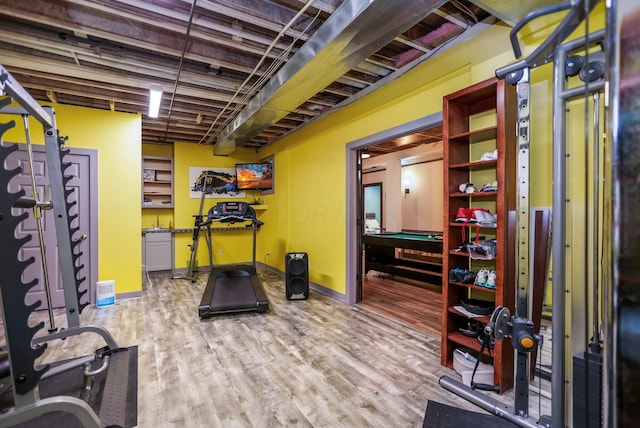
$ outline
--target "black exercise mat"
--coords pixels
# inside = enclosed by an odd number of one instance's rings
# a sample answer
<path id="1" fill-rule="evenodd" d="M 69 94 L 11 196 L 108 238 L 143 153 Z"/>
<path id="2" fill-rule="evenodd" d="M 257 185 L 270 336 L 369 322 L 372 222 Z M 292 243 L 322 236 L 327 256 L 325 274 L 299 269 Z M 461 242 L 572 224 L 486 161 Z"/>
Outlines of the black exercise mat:
<path id="1" fill-rule="evenodd" d="M 63 395 L 79 398 L 84 388 L 84 367 L 80 366 L 55 375 L 40 382 L 39 387 L 40 398 L 44 398 Z M 137 390 L 138 368 L 138 347 L 134 346 L 118 352 L 129 352 L 129 373 L 127 389 L 127 401 L 125 419 L 125 428 L 130 428 L 137 425 Z M 64 412 L 51 412 L 16 426 L 23 428 L 48 428 L 53 427 L 76 428 L 84 428 L 78 418 L 71 414 Z M 88 403 L 98 415 L 102 398 L 101 394 L 107 375 L 108 370 L 95 376 L 91 396 Z M 13 405 L 13 393 L 10 391 L 0 396 L 0 408 L 6 408 Z"/>
<path id="2" fill-rule="evenodd" d="M 519 426 L 496 415 L 478 413 L 457 408 L 433 401 L 429 401 L 427 407 L 423 424 L 423 428 L 463 428 L 467 427 L 478 428 L 510 428 Z"/>

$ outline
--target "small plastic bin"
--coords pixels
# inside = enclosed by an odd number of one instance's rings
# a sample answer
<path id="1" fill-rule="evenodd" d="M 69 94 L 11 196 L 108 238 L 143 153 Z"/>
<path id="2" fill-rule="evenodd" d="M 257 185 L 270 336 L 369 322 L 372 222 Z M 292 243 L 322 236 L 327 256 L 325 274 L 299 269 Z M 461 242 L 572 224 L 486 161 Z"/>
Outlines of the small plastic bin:
<path id="1" fill-rule="evenodd" d="M 106 280 L 102 281 L 98 281 L 96 284 L 96 307 L 101 308 L 107 307 L 115 305 L 115 280 Z"/>
<path id="2" fill-rule="evenodd" d="M 458 349 L 454 349 L 453 367 L 462 377 L 463 384 L 470 387 L 471 385 L 471 380 L 476 361 L 477 359 L 464 350 Z M 480 383 L 493 385 L 494 381 L 494 367 L 490 364 L 480 362 L 476 371 L 474 379 L 473 379 L 475 383 Z"/>

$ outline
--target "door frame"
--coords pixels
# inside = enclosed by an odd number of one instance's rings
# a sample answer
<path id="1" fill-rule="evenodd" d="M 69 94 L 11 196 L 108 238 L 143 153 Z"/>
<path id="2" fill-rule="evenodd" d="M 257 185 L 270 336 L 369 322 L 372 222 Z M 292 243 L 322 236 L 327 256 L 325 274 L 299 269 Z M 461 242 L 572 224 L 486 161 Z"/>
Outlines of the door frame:
<path id="1" fill-rule="evenodd" d="M 98 246 L 99 230 L 98 225 L 99 221 L 99 217 L 98 168 L 98 149 L 74 148 L 70 148 L 70 154 L 88 156 L 90 172 L 88 176 L 89 182 L 89 193 L 90 197 L 89 206 L 89 214 L 90 218 L 89 222 L 90 228 L 89 232 L 91 237 L 89 244 L 90 252 L 90 274 L 87 279 L 89 282 L 88 286 L 89 294 L 89 302 L 95 305 L 96 293 L 96 286 L 99 276 L 99 267 Z"/>
<path id="2" fill-rule="evenodd" d="M 85 156 L 89 158 L 89 172 L 87 175 L 89 190 L 89 237 L 89 259 L 88 274 L 85 281 L 89 281 L 86 286 L 89 293 L 89 303 L 95 304 L 96 284 L 98 280 L 98 259 L 98 167 L 98 149 L 91 149 L 68 147 L 70 155 Z M 32 145 L 32 151 L 45 153 L 47 148 L 43 145 Z M 26 143 L 17 143 L 24 147 Z"/>
<path id="3" fill-rule="evenodd" d="M 437 126 L 442 124 L 442 111 L 424 117 L 354 141 L 346 145 L 346 217 L 347 221 L 346 228 L 346 304 L 354 304 L 358 302 L 358 296 L 362 295 L 362 282 L 358 272 L 358 266 L 361 262 L 362 252 L 361 236 L 359 235 L 362 219 L 358 208 L 363 206 L 361 186 L 358 171 L 358 155 L 360 150 L 372 145 Z"/>

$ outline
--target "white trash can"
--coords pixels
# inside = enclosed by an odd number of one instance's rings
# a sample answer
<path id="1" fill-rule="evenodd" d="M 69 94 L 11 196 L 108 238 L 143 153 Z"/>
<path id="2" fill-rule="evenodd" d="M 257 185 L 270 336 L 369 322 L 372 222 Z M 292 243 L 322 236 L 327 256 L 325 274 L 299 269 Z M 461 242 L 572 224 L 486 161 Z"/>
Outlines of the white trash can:
<path id="1" fill-rule="evenodd" d="M 115 280 L 106 280 L 102 281 L 98 281 L 96 284 L 96 307 L 101 308 L 115 305 Z"/>

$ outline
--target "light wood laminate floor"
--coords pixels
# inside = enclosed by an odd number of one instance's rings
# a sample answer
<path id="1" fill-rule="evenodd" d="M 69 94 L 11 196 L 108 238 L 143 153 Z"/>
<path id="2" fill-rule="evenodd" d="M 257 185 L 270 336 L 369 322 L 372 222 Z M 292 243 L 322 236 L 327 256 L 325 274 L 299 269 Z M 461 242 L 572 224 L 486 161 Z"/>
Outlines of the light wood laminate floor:
<path id="1" fill-rule="evenodd" d="M 363 276 L 363 298 L 360 305 L 380 314 L 417 329 L 421 330 L 434 336 L 440 336 L 441 329 L 442 307 L 441 286 L 422 283 L 408 279 L 377 273 L 373 271 Z"/>
<path id="2" fill-rule="evenodd" d="M 273 273 L 261 271 L 261 277 L 270 302 L 270 312 L 263 314 L 236 314 L 199 320 L 197 309 L 208 276 L 201 274 L 195 284 L 182 280 L 172 280 L 168 274 L 156 274 L 145 280 L 142 298 L 118 301 L 115 306 L 98 309 L 94 306 L 87 307 L 81 316 L 83 324 L 101 325 L 109 330 L 121 346 L 139 346 L 138 423 L 143 427 L 421 427 L 428 399 L 480 412 L 479 408 L 440 387 L 438 380 L 443 375 L 458 376 L 455 372 L 440 365 L 440 338 L 380 315 L 361 305 L 346 305 L 313 291 L 307 301 L 286 301 L 282 277 Z M 91 353 L 104 344 L 96 334 L 85 335 L 52 342 L 39 362 L 51 362 Z M 45 311 L 32 314 L 33 324 L 48 319 Z M 55 310 L 58 327 L 64 327 L 64 311 Z M 492 395 L 512 405 L 510 395 Z M 530 414 L 538 415 L 535 407 Z"/>

